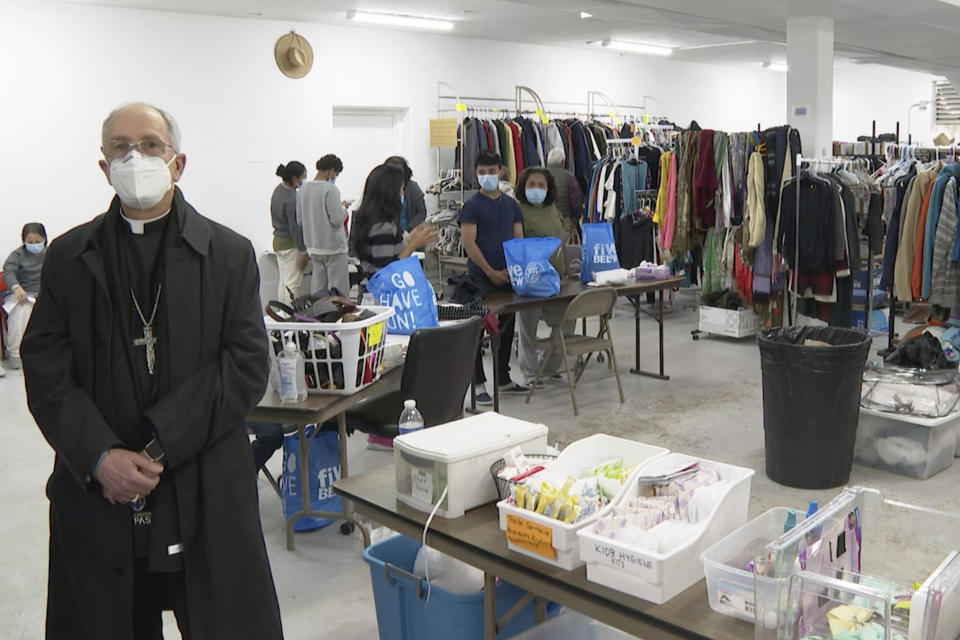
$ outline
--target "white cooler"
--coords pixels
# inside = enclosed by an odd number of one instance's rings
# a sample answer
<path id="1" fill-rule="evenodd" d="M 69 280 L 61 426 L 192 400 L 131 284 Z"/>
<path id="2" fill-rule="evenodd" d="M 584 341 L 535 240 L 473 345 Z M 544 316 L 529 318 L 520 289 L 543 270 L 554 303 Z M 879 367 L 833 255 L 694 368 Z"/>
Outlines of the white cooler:
<path id="1" fill-rule="evenodd" d="M 445 488 L 449 489 L 447 495 L 436 515 L 446 518 L 456 518 L 464 515 L 465 511 L 496 500 L 498 496 L 496 485 L 490 476 L 490 466 L 507 452 L 516 447 L 528 454 L 546 454 L 548 429 L 545 425 L 528 422 L 504 416 L 494 412 L 486 412 L 468 418 L 398 436 L 394 440 L 397 500 L 425 512 L 431 511 Z"/>

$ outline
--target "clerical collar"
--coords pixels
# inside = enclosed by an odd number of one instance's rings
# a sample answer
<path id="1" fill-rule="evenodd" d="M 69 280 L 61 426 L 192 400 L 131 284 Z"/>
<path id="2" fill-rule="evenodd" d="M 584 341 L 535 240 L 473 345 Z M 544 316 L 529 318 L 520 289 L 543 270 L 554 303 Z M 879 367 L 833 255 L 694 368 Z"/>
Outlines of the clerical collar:
<path id="1" fill-rule="evenodd" d="M 163 221 L 168 214 L 170 213 L 171 209 L 169 209 L 161 215 L 145 220 L 133 219 L 128 217 L 121 212 L 120 214 L 123 220 L 128 223 L 131 233 L 135 235 L 143 235 L 150 225 L 151 226 L 155 223 Z"/>

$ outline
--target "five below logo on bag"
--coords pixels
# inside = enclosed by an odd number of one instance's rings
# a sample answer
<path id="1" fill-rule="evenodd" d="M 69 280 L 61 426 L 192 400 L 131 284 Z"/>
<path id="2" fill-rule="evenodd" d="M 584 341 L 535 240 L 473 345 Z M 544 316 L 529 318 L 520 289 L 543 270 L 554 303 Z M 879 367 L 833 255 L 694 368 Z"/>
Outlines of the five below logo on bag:
<path id="1" fill-rule="evenodd" d="M 612 264 L 617 262 L 617 257 L 614 243 L 598 243 L 594 245 L 594 249 L 593 264 Z"/>
<path id="2" fill-rule="evenodd" d="M 427 305 L 423 298 L 422 293 L 416 286 L 416 280 L 408 270 L 401 273 L 392 273 L 389 279 L 395 290 L 392 294 L 388 293 L 380 295 L 380 305 L 393 307 L 395 314 L 388 320 L 388 328 L 392 330 L 411 330 L 416 328 L 416 317 L 413 310 Z"/>
<path id="3" fill-rule="evenodd" d="M 538 262 L 530 262 L 524 271 L 522 266 L 518 264 L 509 265 L 511 281 L 514 286 L 532 285 L 539 281 L 544 273 L 544 267 Z"/>

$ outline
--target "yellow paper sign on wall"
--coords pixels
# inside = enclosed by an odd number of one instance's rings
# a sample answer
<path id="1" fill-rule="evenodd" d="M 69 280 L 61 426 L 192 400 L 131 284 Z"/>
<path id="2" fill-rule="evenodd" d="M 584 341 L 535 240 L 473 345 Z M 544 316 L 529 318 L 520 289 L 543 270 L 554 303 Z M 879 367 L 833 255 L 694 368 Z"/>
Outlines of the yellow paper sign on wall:
<path id="1" fill-rule="evenodd" d="M 431 148 L 450 147 L 456 147 L 457 143 L 457 120 L 454 118 L 440 118 L 429 120 L 429 143 Z"/>
<path id="2" fill-rule="evenodd" d="M 522 517 L 511 515 L 506 515 L 506 535 L 508 540 L 515 545 L 552 560 L 556 558 L 556 554 L 552 544 L 552 532 L 550 528 Z"/>

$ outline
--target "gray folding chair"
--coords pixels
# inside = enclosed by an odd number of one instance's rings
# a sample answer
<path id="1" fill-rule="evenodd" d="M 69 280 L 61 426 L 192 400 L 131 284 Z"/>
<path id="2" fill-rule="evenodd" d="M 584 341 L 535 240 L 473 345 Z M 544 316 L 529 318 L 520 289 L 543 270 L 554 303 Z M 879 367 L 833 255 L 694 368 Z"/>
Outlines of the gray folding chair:
<path id="1" fill-rule="evenodd" d="M 579 415 L 574 390 L 586 366 L 578 367 L 575 378 L 570 371 L 569 358 L 579 357 L 597 352 L 607 352 L 616 378 L 621 404 L 625 401 L 616 358 L 613 338 L 609 322 L 617 299 L 617 294 L 614 288 L 606 287 L 584 291 L 573 299 L 566 308 L 562 321 L 549 338 L 537 340 L 537 349 L 545 351 L 535 382 L 530 388 L 526 401 L 529 402 L 544 373 L 544 368 L 555 350 L 560 349 L 564 354 L 563 360 L 575 415 Z M 598 317 L 600 328 L 597 337 L 586 335 L 564 335 L 562 327 L 579 319 L 593 318 Z"/>

